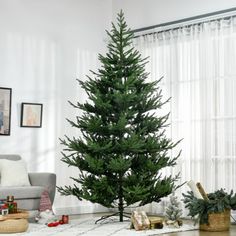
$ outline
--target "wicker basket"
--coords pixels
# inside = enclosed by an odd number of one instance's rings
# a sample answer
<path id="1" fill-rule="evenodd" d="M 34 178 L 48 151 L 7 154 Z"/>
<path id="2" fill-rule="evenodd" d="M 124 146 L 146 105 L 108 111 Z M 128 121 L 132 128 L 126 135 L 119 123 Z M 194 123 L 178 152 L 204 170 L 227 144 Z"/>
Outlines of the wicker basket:
<path id="1" fill-rule="evenodd" d="M 25 232 L 28 228 L 28 222 L 27 218 L 29 217 L 29 213 L 26 211 L 20 211 L 20 212 L 12 214 L 9 214 L 4 216 L 0 216 L 0 233 L 14 233 Z"/>
<path id="2" fill-rule="evenodd" d="M 207 231 L 228 231 L 230 226 L 230 210 L 227 210 L 221 213 L 212 213 L 208 215 L 208 224 L 200 224 L 200 230 Z"/>

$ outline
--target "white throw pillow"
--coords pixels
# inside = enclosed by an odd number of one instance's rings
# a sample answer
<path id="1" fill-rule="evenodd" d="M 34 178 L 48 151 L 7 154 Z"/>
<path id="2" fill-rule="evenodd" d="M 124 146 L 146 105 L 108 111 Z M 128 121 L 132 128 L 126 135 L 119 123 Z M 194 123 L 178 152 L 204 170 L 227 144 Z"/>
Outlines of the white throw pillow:
<path id="1" fill-rule="evenodd" d="M 2 187 L 19 186 L 30 186 L 27 169 L 26 167 L 26 163 L 22 160 L 15 161 L 11 160 L 4 159 L 0 159 L 0 169 L 1 181 L 1 185 Z"/>

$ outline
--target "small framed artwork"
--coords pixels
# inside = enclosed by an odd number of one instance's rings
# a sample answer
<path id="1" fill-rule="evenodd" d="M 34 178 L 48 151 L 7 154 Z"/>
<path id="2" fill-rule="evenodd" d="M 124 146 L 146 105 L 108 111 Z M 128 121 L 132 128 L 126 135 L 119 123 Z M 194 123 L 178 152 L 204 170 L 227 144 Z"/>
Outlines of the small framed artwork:
<path id="1" fill-rule="evenodd" d="M 13 89 L 9 88 L 0 87 L 0 135 L 10 135 L 11 114 L 11 104 L 12 90 Z"/>
<path id="2" fill-rule="evenodd" d="M 35 103 L 22 103 L 21 108 L 21 127 L 27 127 L 38 128 L 42 127 L 42 120 L 43 104 Z"/>

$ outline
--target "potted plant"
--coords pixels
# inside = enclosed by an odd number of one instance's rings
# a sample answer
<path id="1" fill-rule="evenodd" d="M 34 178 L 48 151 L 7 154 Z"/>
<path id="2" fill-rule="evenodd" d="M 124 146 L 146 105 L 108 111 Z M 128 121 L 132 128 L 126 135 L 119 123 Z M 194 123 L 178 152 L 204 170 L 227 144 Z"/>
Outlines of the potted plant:
<path id="1" fill-rule="evenodd" d="M 187 194 L 183 194 L 184 197 L 183 202 L 185 203 L 185 207 L 190 211 L 188 215 L 199 220 L 200 224 L 200 230 L 213 231 L 224 231 L 229 230 L 230 222 L 230 213 L 231 209 L 236 211 L 236 194 L 233 194 L 232 189 L 229 194 L 222 189 L 221 189 L 211 193 L 205 195 L 207 196 L 202 199 L 195 197 L 193 191 L 188 191 Z"/>

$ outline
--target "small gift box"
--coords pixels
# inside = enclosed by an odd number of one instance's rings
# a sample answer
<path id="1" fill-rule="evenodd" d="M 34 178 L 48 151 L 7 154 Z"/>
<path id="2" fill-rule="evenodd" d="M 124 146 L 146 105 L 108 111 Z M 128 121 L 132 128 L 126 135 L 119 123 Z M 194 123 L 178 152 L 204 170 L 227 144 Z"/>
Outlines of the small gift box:
<path id="1" fill-rule="evenodd" d="M 137 212 L 139 211 L 134 211 L 132 214 L 131 219 L 131 223 L 135 229 L 136 230 L 142 230 L 149 229 L 150 227 L 150 222 L 145 212 L 143 211 Z"/>
<path id="2" fill-rule="evenodd" d="M 163 227 L 163 219 L 161 217 L 151 216 L 149 218 L 148 216 L 150 223 L 150 229 L 162 229 Z"/>

